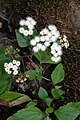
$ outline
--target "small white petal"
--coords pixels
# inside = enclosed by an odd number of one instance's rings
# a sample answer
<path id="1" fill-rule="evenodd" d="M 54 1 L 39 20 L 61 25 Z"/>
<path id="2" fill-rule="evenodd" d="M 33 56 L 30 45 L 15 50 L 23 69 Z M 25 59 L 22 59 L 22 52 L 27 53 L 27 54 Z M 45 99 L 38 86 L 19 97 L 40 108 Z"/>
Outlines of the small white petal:
<path id="1" fill-rule="evenodd" d="M 57 27 L 54 25 L 50 25 L 48 26 L 49 30 L 57 30 Z"/>
<path id="2" fill-rule="evenodd" d="M 52 36 L 50 39 L 51 42 L 55 42 L 56 40 L 55 36 Z"/>
<path id="3" fill-rule="evenodd" d="M 38 47 L 33 47 L 34 54 L 35 52 L 36 54 L 39 50 Z"/>
<path id="4" fill-rule="evenodd" d="M 46 28 L 45 28 L 42 30 L 44 34 L 48 34 L 49 30 Z"/>
<path id="5" fill-rule="evenodd" d="M 31 22 L 33 19 L 32 17 L 27 17 L 26 19 Z"/>
<path id="6" fill-rule="evenodd" d="M 50 38 L 47 34 L 45 37 L 46 42 L 47 40 L 48 42 Z"/>
<path id="7" fill-rule="evenodd" d="M 12 63 L 15 64 L 16 64 L 17 61 L 15 60 L 14 59 Z"/>
<path id="8" fill-rule="evenodd" d="M 53 54 L 53 55 L 57 52 L 54 50 L 55 49 L 51 50 L 51 54 Z"/>
<path id="9" fill-rule="evenodd" d="M 4 63 L 4 67 L 8 67 L 8 63 Z"/>
<path id="10" fill-rule="evenodd" d="M 58 52 L 58 55 L 62 56 L 60 55 L 62 55 L 62 51 L 60 50 L 56 52 Z"/>
<path id="11" fill-rule="evenodd" d="M 61 37 L 60 36 L 60 32 L 58 31 L 56 31 L 55 36 L 57 38 Z"/>
<path id="12" fill-rule="evenodd" d="M 43 29 L 40 33 L 40 35 L 44 35 Z"/>
<path id="13" fill-rule="evenodd" d="M 10 62 L 8 65 L 9 68 L 13 68 L 13 63 Z"/>
<path id="14" fill-rule="evenodd" d="M 46 50 L 46 46 L 44 45 L 42 45 L 41 50 L 44 51 Z"/>
<path id="15" fill-rule="evenodd" d="M 45 36 L 41 36 L 40 39 L 41 42 L 44 42 L 45 40 Z"/>
<path id="16" fill-rule="evenodd" d="M 28 29 L 32 30 L 33 28 L 34 30 L 34 26 L 30 24 L 28 27 Z"/>
<path id="17" fill-rule="evenodd" d="M 21 34 L 24 33 L 24 29 L 25 28 L 21 27 L 20 26 L 19 31 Z"/>
<path id="18" fill-rule="evenodd" d="M 6 73 L 7 72 L 10 70 L 7 66 L 5 69 Z"/>
<path id="19" fill-rule="evenodd" d="M 12 68 L 14 71 L 18 69 L 17 65 L 13 65 L 13 68 Z"/>
<path id="20" fill-rule="evenodd" d="M 38 43 L 37 46 L 39 50 L 41 49 L 42 45 L 41 43 Z"/>
<path id="21" fill-rule="evenodd" d="M 50 45 L 50 42 L 46 42 L 43 44 L 47 47 L 51 46 Z"/>
<path id="22" fill-rule="evenodd" d="M 29 26 L 30 24 L 30 23 L 27 19 L 25 22 L 25 26 Z"/>
<path id="23" fill-rule="evenodd" d="M 53 46 L 52 44 L 51 49 L 54 49 L 55 47 L 55 50 L 58 45 L 57 43 L 53 43 Z"/>
<path id="24" fill-rule="evenodd" d="M 51 57 L 51 60 L 55 62 L 57 62 L 61 60 L 61 59 L 60 55 L 59 57 Z"/>
<path id="25" fill-rule="evenodd" d="M 18 73 L 18 71 L 16 69 L 13 73 L 13 75 L 17 75 Z"/>
<path id="26" fill-rule="evenodd" d="M 37 43 L 40 42 L 40 37 L 36 36 L 35 39 L 35 40 Z"/>
<path id="27" fill-rule="evenodd" d="M 28 36 L 28 34 L 29 34 L 27 30 L 24 30 L 23 34 L 24 36 Z"/>
<path id="28" fill-rule="evenodd" d="M 20 66 L 20 61 L 17 61 L 16 64 L 18 66 Z"/>
<path id="29" fill-rule="evenodd" d="M 23 19 L 21 20 L 20 20 L 19 24 L 22 26 L 26 25 L 25 24 L 25 20 Z"/>
<path id="30" fill-rule="evenodd" d="M 36 21 L 34 20 L 32 20 L 31 23 L 33 26 L 36 25 Z"/>
<path id="31" fill-rule="evenodd" d="M 58 57 L 58 53 L 56 53 L 55 52 L 54 57 Z"/>
<path id="32" fill-rule="evenodd" d="M 50 38 L 52 36 L 51 32 L 48 32 L 47 34 Z"/>
<path id="33" fill-rule="evenodd" d="M 33 33 L 33 30 L 29 30 L 28 33 L 30 35 L 34 34 Z"/>
<path id="34" fill-rule="evenodd" d="M 7 73 L 10 74 L 13 72 L 9 70 Z"/>
<path id="35" fill-rule="evenodd" d="M 31 45 L 34 46 L 36 45 L 36 42 L 33 38 L 30 42 Z"/>

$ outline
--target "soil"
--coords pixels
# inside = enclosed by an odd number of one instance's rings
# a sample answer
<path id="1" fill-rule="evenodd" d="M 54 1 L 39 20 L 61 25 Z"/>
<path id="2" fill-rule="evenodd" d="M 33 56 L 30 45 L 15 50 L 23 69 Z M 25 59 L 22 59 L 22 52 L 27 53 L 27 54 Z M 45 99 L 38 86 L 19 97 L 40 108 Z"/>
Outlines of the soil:
<path id="1" fill-rule="evenodd" d="M 64 104 L 68 102 L 75 101 L 80 101 L 80 0 L 41 0 L 16 0 L 12 1 L 6 0 L 0 0 L 0 12 L 1 10 L 2 12 L 6 5 L 9 6 L 10 13 L 6 16 L 8 17 L 6 18 L 10 19 L 15 27 L 11 28 L 13 29 L 15 28 L 19 20 L 27 16 L 32 16 L 36 21 L 37 19 L 38 23 L 37 27 L 39 30 L 45 27 L 46 25 L 51 24 L 55 24 L 63 35 L 63 33 L 66 34 L 68 37 L 68 41 L 69 39 L 70 46 L 67 51 L 65 49 L 62 61 L 64 66 L 65 72 L 65 79 L 63 83 L 62 84 L 63 88 L 65 91 L 65 97 L 64 101 L 60 101 L 56 102 L 55 103 L 56 108 L 63 104 L 64 102 Z M 24 104 L 13 108 L 8 108 L 1 106 L 0 107 L 0 120 L 5 120 L 19 109 L 23 108 Z M 7 30 L 4 26 L 4 30 L 0 30 L 0 49 L 3 45 L 4 41 L 8 40 L 9 43 L 12 38 L 10 38 L 11 34 L 9 31 L 9 27 Z M 4 25 L 4 20 L 1 19 L 1 21 Z M 80 117 L 79 117 L 75 120 L 80 120 Z M 11 17 L 9 18 L 9 15 L 11 14 Z"/>

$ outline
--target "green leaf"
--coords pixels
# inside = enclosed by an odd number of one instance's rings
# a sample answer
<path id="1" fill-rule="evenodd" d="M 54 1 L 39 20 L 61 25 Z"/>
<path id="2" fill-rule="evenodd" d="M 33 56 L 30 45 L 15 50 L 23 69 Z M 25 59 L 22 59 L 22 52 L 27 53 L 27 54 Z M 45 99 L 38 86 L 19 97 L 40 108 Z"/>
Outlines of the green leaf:
<path id="1" fill-rule="evenodd" d="M 47 51 L 43 52 L 41 51 L 39 52 L 34 54 L 34 56 L 41 62 L 39 63 L 44 63 L 57 64 L 51 60 L 51 54 Z"/>
<path id="2" fill-rule="evenodd" d="M 12 80 L 12 76 L 8 75 L 4 73 L 4 75 L 2 74 L 0 74 L 0 94 L 1 94 L 6 91 L 10 90 L 12 81 L 11 78 Z"/>
<path id="3" fill-rule="evenodd" d="M 80 107 L 79 108 L 78 105 L 80 106 L 80 103 L 80 102 L 75 102 L 71 103 L 73 102 L 69 103 L 66 105 L 62 106 L 57 110 L 54 112 L 55 114 L 58 119 L 59 120 L 75 120 L 76 118 L 80 113 L 80 108 L 79 110 Z"/>
<path id="4" fill-rule="evenodd" d="M 42 69 L 43 68 L 37 67 L 35 71 L 36 71 L 36 74 L 37 80 L 41 81 L 42 79 Z"/>
<path id="5" fill-rule="evenodd" d="M 48 97 L 48 94 L 46 90 L 42 87 L 40 87 L 39 92 L 38 94 L 41 99 L 44 100 Z"/>
<path id="6" fill-rule="evenodd" d="M 19 46 L 22 47 L 27 47 L 29 44 L 31 38 L 30 37 L 26 37 L 21 34 L 16 30 L 15 33 L 16 31 L 16 38 Z"/>
<path id="7" fill-rule="evenodd" d="M 31 80 L 35 80 L 36 78 L 36 74 L 35 70 L 29 70 L 24 73 L 29 75 L 29 79 Z"/>
<path id="8" fill-rule="evenodd" d="M 30 107 L 20 110 L 12 116 L 7 119 L 8 120 L 27 120 L 25 119 L 30 120 L 41 120 L 42 116 L 42 113 L 37 107 L 31 106 Z"/>
<path id="9" fill-rule="evenodd" d="M 45 112 L 47 113 L 51 113 L 55 110 L 51 107 L 50 107 L 48 108 L 47 108 Z"/>
<path id="10" fill-rule="evenodd" d="M 34 106 L 38 103 L 36 102 L 32 101 L 28 103 L 27 106 Z"/>
<path id="11" fill-rule="evenodd" d="M 43 120 L 50 120 L 52 119 L 48 116 Z"/>
<path id="12" fill-rule="evenodd" d="M 64 71 L 63 66 L 60 62 L 60 64 L 58 64 L 53 72 L 52 71 L 51 78 L 54 85 L 58 83 L 59 83 L 64 80 Z"/>
<path id="13" fill-rule="evenodd" d="M 63 90 L 54 88 L 51 90 L 52 96 L 56 99 L 58 99 L 63 96 L 60 95 L 63 95 L 65 92 Z"/>
<path id="14" fill-rule="evenodd" d="M 43 101 L 45 101 L 48 107 L 50 107 L 52 100 L 51 98 L 47 98 Z"/>

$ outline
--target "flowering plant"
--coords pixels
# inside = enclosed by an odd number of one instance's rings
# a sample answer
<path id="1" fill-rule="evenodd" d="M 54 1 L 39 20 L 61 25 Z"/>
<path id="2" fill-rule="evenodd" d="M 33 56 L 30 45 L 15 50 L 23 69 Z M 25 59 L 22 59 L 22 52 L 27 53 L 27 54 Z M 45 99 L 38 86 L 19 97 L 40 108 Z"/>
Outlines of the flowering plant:
<path id="1" fill-rule="evenodd" d="M 21 104 L 21 103 L 29 101 L 28 105 L 27 103 L 27 108 L 23 109 L 17 113 L 7 119 L 7 120 L 11 120 L 16 119 L 26 120 L 26 116 L 29 120 L 35 119 L 36 120 L 51 120 L 50 116 L 54 111 L 54 113 L 59 120 L 67 120 L 65 117 L 66 115 L 63 118 L 63 113 L 65 113 L 69 115 L 69 116 L 68 120 L 73 120 L 75 118 L 79 115 L 79 111 L 78 108 L 74 115 L 70 111 L 70 115 L 69 112 L 68 114 L 67 107 L 71 110 L 76 111 L 76 110 L 75 106 L 79 104 L 80 104 L 80 103 L 70 103 L 64 106 L 63 106 L 57 110 L 54 110 L 54 101 L 60 99 L 64 99 L 64 91 L 62 90 L 60 85 L 58 85 L 60 82 L 64 80 L 64 71 L 63 66 L 61 62 L 61 57 L 63 53 L 63 47 L 67 49 L 69 47 L 69 43 L 67 39 L 66 35 L 61 35 L 56 26 L 51 24 L 52 25 L 48 25 L 48 27 L 44 28 L 39 32 L 35 27 L 37 23 L 33 18 L 29 17 L 25 19 L 20 20 L 18 30 L 16 30 L 16 38 L 18 43 L 18 47 L 16 48 L 12 46 L 8 46 L 3 48 L 1 51 L 0 60 L 0 64 L 1 68 L 0 75 L 4 74 L 1 78 L 0 83 L 1 81 L 0 92 L 1 95 L 0 98 L 4 101 L 9 103 L 3 105 L 7 105 L 10 107 Z M 23 94 L 16 92 L 9 91 L 11 88 L 11 86 L 12 82 L 14 86 L 17 85 L 18 89 L 20 88 L 24 94 Z M 48 78 L 46 77 L 50 68 L 55 70 L 51 71 L 51 77 L 48 76 Z M 30 95 L 26 94 L 26 92 L 32 93 Z M 53 67 L 50 65 L 54 64 L 54 66 Z M 43 113 L 41 110 L 39 109 L 43 109 Z M 72 109 L 72 105 L 74 105 L 73 107 Z M 0 103 L 0 104 L 4 104 L 2 103 Z"/>

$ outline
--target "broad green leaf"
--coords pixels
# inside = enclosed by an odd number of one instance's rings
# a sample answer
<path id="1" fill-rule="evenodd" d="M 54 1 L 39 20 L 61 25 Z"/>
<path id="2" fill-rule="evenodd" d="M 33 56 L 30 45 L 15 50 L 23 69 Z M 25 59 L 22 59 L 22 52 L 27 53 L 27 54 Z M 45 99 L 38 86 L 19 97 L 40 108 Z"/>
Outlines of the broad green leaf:
<path id="1" fill-rule="evenodd" d="M 43 113 L 36 107 L 32 106 L 28 107 L 24 109 L 20 110 L 12 116 L 7 119 L 8 120 L 41 120 L 42 118 Z"/>
<path id="2" fill-rule="evenodd" d="M 36 102 L 32 101 L 28 103 L 27 106 L 34 106 L 38 103 Z"/>
<path id="3" fill-rule="evenodd" d="M 27 47 L 28 46 L 30 41 L 30 37 L 26 37 L 22 35 L 16 30 L 16 38 L 19 46 L 22 47 Z"/>
<path id="4" fill-rule="evenodd" d="M 28 96 L 20 93 L 9 91 L 7 91 L 3 93 L 0 97 L 0 105 L 3 105 L 8 107 L 12 107 L 23 103 L 31 100 Z"/>
<path id="5" fill-rule="evenodd" d="M 0 94 L 1 94 L 6 91 L 10 90 L 12 81 L 12 76 L 8 75 L 4 73 L 5 74 L 0 74 Z"/>
<path id="6" fill-rule="evenodd" d="M 46 90 L 42 87 L 40 87 L 39 92 L 38 94 L 41 99 L 44 100 L 48 97 L 48 94 Z"/>
<path id="7" fill-rule="evenodd" d="M 41 81 L 42 79 L 42 68 L 37 67 L 35 71 L 36 71 L 36 74 L 37 80 Z"/>
<path id="8" fill-rule="evenodd" d="M 50 107 L 52 100 L 51 98 L 47 98 L 43 101 L 45 101 L 48 107 Z"/>
<path id="9" fill-rule="evenodd" d="M 60 64 L 58 64 L 53 72 L 52 71 L 51 78 L 54 85 L 59 83 L 64 80 L 64 71 L 63 66 L 60 62 Z"/>
<path id="10" fill-rule="evenodd" d="M 54 112 L 56 116 L 58 119 L 59 120 L 75 120 L 76 118 L 80 113 L 80 111 L 78 105 L 80 106 L 80 102 L 78 103 L 75 102 L 74 104 L 74 102 L 72 103 L 73 102 L 69 103 L 66 105 L 62 106 L 57 110 Z M 76 106 L 76 104 L 77 104 L 77 105 Z"/>
<path id="11" fill-rule="evenodd" d="M 29 79 L 31 80 L 35 80 L 36 78 L 36 74 L 35 70 L 29 70 L 24 73 L 29 75 Z"/>
<path id="12" fill-rule="evenodd" d="M 63 90 L 54 88 L 51 90 L 52 95 L 55 99 L 59 99 L 61 96 L 62 95 L 65 93 Z"/>
<path id="13" fill-rule="evenodd" d="M 51 54 L 47 51 L 43 52 L 41 51 L 39 52 L 34 54 L 34 56 L 38 59 L 40 63 L 44 63 L 57 64 L 55 63 L 51 60 Z"/>

